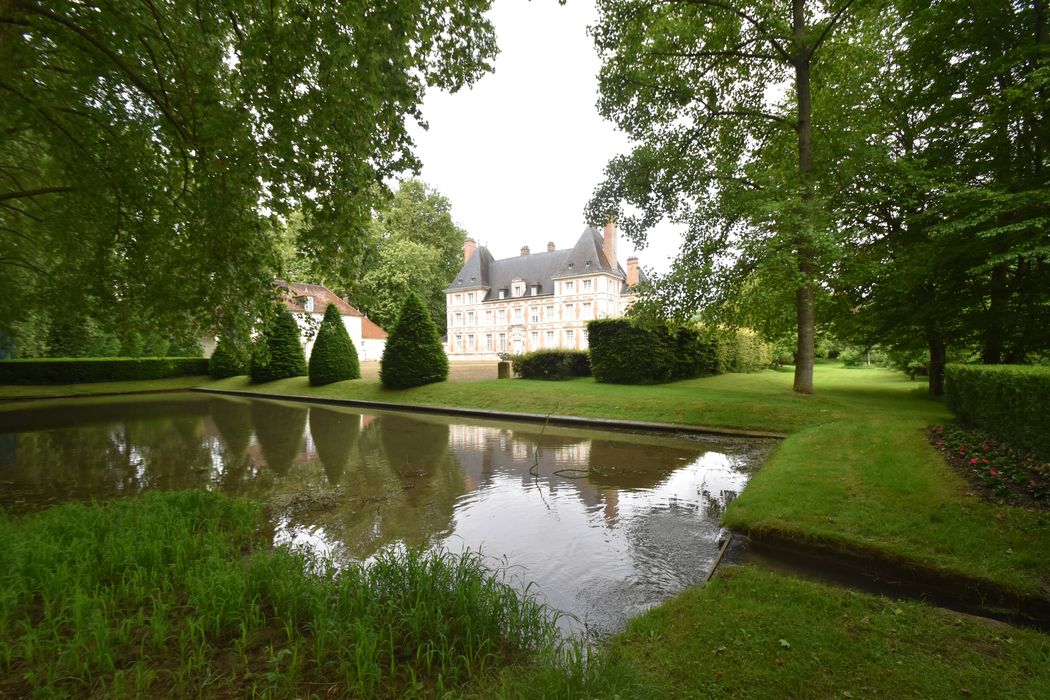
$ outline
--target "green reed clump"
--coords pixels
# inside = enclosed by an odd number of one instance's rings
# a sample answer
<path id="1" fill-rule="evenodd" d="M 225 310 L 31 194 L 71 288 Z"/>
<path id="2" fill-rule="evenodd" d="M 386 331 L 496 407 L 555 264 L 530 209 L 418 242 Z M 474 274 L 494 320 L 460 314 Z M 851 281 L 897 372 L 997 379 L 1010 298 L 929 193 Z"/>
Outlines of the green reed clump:
<path id="1" fill-rule="evenodd" d="M 506 585 L 500 573 L 486 570 L 479 555 L 428 554 L 417 551 L 384 554 L 369 566 L 338 567 L 300 551 L 270 547 L 260 538 L 261 512 L 256 503 L 198 491 L 153 494 L 104 504 L 65 504 L 22 519 L 0 518 L 0 696 L 253 695 L 268 697 L 323 695 L 377 697 L 438 696 L 483 678 L 489 682 L 508 668 L 578 666 L 559 640 L 555 618 L 542 604 Z"/>

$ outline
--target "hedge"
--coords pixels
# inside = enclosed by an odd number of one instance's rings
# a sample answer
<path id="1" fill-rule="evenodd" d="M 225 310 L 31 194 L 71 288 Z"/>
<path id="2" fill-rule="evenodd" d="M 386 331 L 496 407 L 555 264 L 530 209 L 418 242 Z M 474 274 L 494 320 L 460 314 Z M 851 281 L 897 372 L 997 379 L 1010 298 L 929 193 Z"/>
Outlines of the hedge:
<path id="1" fill-rule="evenodd" d="M 359 359 L 356 350 L 343 322 L 341 314 L 335 304 L 329 304 L 322 321 L 311 354 L 308 365 L 309 381 L 312 386 L 318 386 L 340 381 L 360 378 Z"/>
<path id="2" fill-rule="evenodd" d="M 596 381 L 606 383 L 639 384 L 652 384 L 716 373 L 717 359 L 714 341 L 703 338 L 695 328 L 675 327 L 659 324 L 638 325 L 626 319 L 601 319 L 588 322 L 588 342 L 590 349 L 591 368 Z"/>
<path id="3" fill-rule="evenodd" d="M 207 375 L 209 371 L 208 359 L 199 357 L 156 357 L 152 358 L 41 358 L 0 360 L 0 385 L 18 385 L 69 384 L 120 381 L 149 380 L 173 377 Z"/>
<path id="4" fill-rule="evenodd" d="M 568 379 L 574 377 L 585 377 L 591 375 L 590 361 L 586 351 L 551 349 L 549 350 L 540 350 L 512 357 L 512 368 L 515 374 L 525 379 L 559 380 Z"/>
<path id="5" fill-rule="evenodd" d="M 394 327 L 387 339 L 381 361 L 380 378 L 383 385 L 388 388 L 403 389 L 447 380 L 449 368 L 447 356 L 442 345 L 436 325 L 419 296 L 409 291 Z"/>
<path id="6" fill-rule="evenodd" d="M 949 364 L 945 373 L 945 394 L 947 404 L 965 424 L 987 430 L 1014 446 L 1030 450 L 1046 460 L 1050 458 L 1050 368 L 1012 365 L 969 365 Z"/>

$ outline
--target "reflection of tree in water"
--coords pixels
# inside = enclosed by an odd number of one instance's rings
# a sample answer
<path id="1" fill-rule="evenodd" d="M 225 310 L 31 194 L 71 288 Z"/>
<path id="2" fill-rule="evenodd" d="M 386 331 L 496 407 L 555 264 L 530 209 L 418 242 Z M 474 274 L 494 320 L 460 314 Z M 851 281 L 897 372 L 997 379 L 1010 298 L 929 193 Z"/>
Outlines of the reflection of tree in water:
<path id="1" fill-rule="evenodd" d="M 708 450 L 701 448 L 681 447 L 655 443 L 651 444 L 596 439 L 591 441 L 588 464 L 590 481 L 602 487 L 629 488 L 651 488 L 672 472 L 694 462 Z"/>
<path id="2" fill-rule="evenodd" d="M 310 411 L 310 430 L 318 456 L 321 461 L 330 485 L 336 485 L 340 483 L 348 461 L 360 434 L 361 415 L 313 405 Z"/>
<path id="3" fill-rule="evenodd" d="M 710 492 L 707 488 L 700 489 L 700 496 L 703 503 L 705 514 L 707 518 L 715 521 L 719 521 L 724 512 L 728 507 L 738 496 L 738 492 L 730 490 L 723 490 L 716 496 Z"/>
<path id="4" fill-rule="evenodd" d="M 249 444 L 252 432 L 252 419 L 250 406 L 248 402 L 239 400 L 220 398 L 209 398 L 209 405 L 211 418 L 219 432 L 226 449 L 230 455 L 239 456 L 243 454 Z"/>
<path id="5" fill-rule="evenodd" d="M 286 475 L 302 446 L 308 412 L 306 407 L 267 401 L 256 400 L 251 403 L 251 417 L 255 432 L 267 464 L 272 471 L 280 476 Z"/>

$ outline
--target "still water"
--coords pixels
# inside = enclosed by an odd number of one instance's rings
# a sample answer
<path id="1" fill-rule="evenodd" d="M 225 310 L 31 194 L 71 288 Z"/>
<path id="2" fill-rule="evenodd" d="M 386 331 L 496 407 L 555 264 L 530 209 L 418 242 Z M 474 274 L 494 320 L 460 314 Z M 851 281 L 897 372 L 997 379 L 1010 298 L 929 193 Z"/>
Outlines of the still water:
<path id="1" fill-rule="evenodd" d="M 563 628 L 600 637 L 619 629 L 628 617 L 703 579 L 718 553 L 719 516 L 771 448 L 770 441 L 666 436 L 618 431 L 578 430 L 530 424 L 211 396 L 190 393 L 68 401 L 45 401 L 0 408 L 0 508 L 21 514 L 61 501 L 133 496 L 148 490 L 198 488 L 257 498 L 267 505 L 277 542 L 309 548 L 339 560 L 366 561 L 384 547 L 419 546 L 480 550 L 497 565 L 505 566 L 517 587 L 531 583 L 544 601 L 567 614 Z"/>

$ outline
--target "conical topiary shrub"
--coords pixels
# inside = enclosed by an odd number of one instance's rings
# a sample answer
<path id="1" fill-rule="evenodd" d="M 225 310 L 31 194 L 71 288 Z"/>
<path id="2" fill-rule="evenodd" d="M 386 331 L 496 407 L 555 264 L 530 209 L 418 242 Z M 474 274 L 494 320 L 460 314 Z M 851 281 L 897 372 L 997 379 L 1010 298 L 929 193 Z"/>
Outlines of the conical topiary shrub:
<path id="1" fill-rule="evenodd" d="M 313 347 L 309 361 L 309 380 L 311 385 L 318 386 L 344 380 L 360 378 L 359 360 L 355 348 L 343 323 L 342 318 L 335 304 L 330 304 L 326 310 Z"/>
<path id="2" fill-rule="evenodd" d="M 238 338 L 224 332 L 220 337 L 218 344 L 209 359 L 209 370 L 211 377 L 218 379 L 247 374 L 249 373 L 251 362 L 251 342 L 248 337 Z"/>
<path id="3" fill-rule="evenodd" d="M 390 388 L 407 388 L 446 380 L 448 375 L 448 360 L 441 343 L 437 328 L 430 315 L 420 299 L 414 292 L 410 292 L 405 300 L 398 319 L 386 342 L 381 362 L 380 377 L 384 386 Z"/>
<path id="4" fill-rule="evenodd" d="M 263 332 L 256 340 L 252 355 L 250 375 L 252 382 L 257 383 L 298 376 L 307 375 L 306 359 L 300 342 L 300 332 L 298 326 L 287 309 L 281 307 L 275 313 Z"/>

